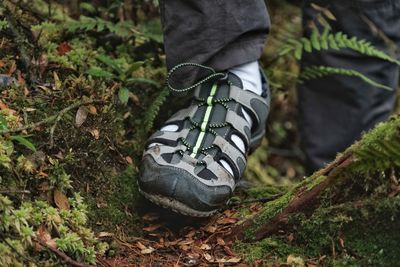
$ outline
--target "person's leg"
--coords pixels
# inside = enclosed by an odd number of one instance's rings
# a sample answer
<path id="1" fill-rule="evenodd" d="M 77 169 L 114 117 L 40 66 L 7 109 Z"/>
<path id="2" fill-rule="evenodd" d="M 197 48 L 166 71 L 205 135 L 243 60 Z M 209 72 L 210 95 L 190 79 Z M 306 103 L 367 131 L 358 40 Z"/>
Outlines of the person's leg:
<path id="1" fill-rule="evenodd" d="M 302 68 L 312 65 L 322 65 L 356 70 L 366 75 L 377 82 L 390 87 L 394 90 L 389 91 L 372 86 L 355 77 L 349 77 L 342 75 L 333 75 L 308 81 L 299 86 L 299 125 L 301 133 L 302 144 L 306 157 L 306 166 L 309 173 L 318 169 L 333 160 L 336 154 L 342 151 L 360 137 L 362 132 L 372 128 L 375 124 L 388 118 L 395 102 L 396 95 L 395 91 L 398 85 L 399 69 L 396 65 L 379 59 L 366 56 L 350 50 L 343 51 L 330 51 L 307 53 L 303 56 Z M 318 1 L 312 0 L 305 3 L 303 10 L 303 23 L 305 36 L 309 36 L 311 32 L 310 25 L 318 23 L 316 19 L 317 12 L 311 7 L 311 3 L 315 3 L 330 10 L 336 16 L 336 21 L 331 22 L 333 32 L 343 32 L 350 36 L 354 36 L 370 41 L 375 47 L 388 53 L 393 50 L 393 46 L 400 46 L 400 1 L 392 0 L 342 0 Z"/>
<path id="2" fill-rule="evenodd" d="M 166 54 L 169 73 L 167 83 L 172 91 L 194 91 L 192 103 L 185 109 L 179 111 L 166 122 L 163 127 L 149 138 L 143 156 L 139 181 L 140 192 L 148 199 L 155 203 L 172 209 L 180 213 L 192 216 L 208 216 L 212 214 L 225 203 L 231 195 L 246 166 L 246 156 L 259 142 L 265 133 L 265 122 L 269 108 L 269 93 L 266 81 L 261 75 L 257 61 L 261 54 L 269 26 L 268 16 L 263 0 L 252 0 L 245 3 L 241 0 L 166 0 L 161 2 L 162 19 Z"/>
<path id="3" fill-rule="evenodd" d="M 242 64 L 258 60 L 261 54 L 270 25 L 269 17 L 263 0 L 253 0 L 249 1 L 237 0 L 161 0 L 160 7 L 162 20 L 167 66 L 170 69 L 180 63 L 185 62 L 192 62 L 206 65 L 213 68 L 218 71 L 223 71 Z"/>

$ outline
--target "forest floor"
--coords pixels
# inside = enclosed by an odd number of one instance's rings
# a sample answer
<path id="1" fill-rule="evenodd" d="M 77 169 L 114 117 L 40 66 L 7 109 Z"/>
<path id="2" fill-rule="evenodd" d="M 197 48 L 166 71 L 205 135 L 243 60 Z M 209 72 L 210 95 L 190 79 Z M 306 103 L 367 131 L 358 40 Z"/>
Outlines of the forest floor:
<path id="1" fill-rule="evenodd" d="M 306 186 L 310 193 L 331 173 L 323 171 L 305 181 L 296 122 L 296 83 L 299 66 L 294 56 L 279 56 L 279 49 L 286 40 L 300 36 L 300 9 L 281 0 L 269 2 L 274 26 L 261 60 L 270 79 L 272 90 L 272 105 L 265 138 L 261 146 L 249 159 L 245 177 L 236 194 L 218 214 L 208 219 L 188 218 L 154 206 L 139 195 L 136 183 L 142 151 L 147 137 L 166 119 L 186 101 L 169 95 L 164 85 L 166 72 L 158 7 L 151 1 L 132 6 L 106 2 L 98 6 L 82 0 L 77 12 L 72 4 L 61 4 L 57 1 L 19 1 L 5 0 L 0 5 L 0 221 L 0 266 L 92 266 L 206 266 L 392 266 L 398 255 L 399 226 L 394 223 L 400 212 L 398 171 L 390 160 L 377 167 L 377 174 L 370 176 L 371 170 L 351 175 L 367 185 L 357 187 L 358 181 L 341 177 L 346 189 L 341 196 L 335 195 L 342 184 L 334 184 L 333 189 L 324 191 L 315 214 L 308 210 L 292 217 L 264 240 L 237 240 L 233 237 L 241 224 L 261 214 L 264 222 L 275 219 Z M 389 126 L 370 136 L 384 140 L 397 129 L 399 122 L 395 117 Z M 371 204 L 379 201 L 382 206 L 356 204 L 367 197 Z M 367 228 L 370 220 L 377 224 L 374 229 Z M 390 195 L 390 201 L 380 201 Z M 360 158 L 373 150 L 367 150 Z"/>

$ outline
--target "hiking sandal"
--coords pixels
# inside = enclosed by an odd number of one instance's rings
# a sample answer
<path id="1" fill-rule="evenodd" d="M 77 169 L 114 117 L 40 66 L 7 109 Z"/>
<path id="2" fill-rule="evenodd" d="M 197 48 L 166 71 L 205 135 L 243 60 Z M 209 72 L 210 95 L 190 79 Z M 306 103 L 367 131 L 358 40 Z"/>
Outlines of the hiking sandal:
<path id="1" fill-rule="evenodd" d="M 193 100 L 190 106 L 177 112 L 165 123 L 163 127 L 148 139 L 142 160 L 140 175 L 138 182 L 140 191 L 143 196 L 156 204 L 173 210 L 178 213 L 194 217 L 208 217 L 215 213 L 231 196 L 246 167 L 246 156 L 260 144 L 265 132 L 265 123 L 269 109 L 269 90 L 267 82 L 263 74 L 263 92 L 261 96 L 243 89 L 242 83 L 239 77 L 230 72 L 222 73 L 201 65 L 190 63 L 183 63 L 172 69 L 168 77 L 180 68 L 187 66 L 191 66 L 205 69 L 210 72 L 208 76 L 190 87 L 179 89 L 173 88 L 167 79 L 168 86 L 171 90 L 179 93 L 194 90 Z M 252 118 L 246 119 L 246 115 Z"/>

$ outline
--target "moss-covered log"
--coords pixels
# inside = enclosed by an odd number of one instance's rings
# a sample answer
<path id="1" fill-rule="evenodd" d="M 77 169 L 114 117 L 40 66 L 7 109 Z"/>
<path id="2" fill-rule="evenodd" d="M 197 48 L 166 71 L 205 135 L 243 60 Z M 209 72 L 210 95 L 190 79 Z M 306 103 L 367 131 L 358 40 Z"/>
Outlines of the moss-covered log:
<path id="1" fill-rule="evenodd" d="M 400 166 L 400 116 L 395 116 L 388 121 L 379 125 L 374 129 L 364 135 L 361 140 L 349 148 L 334 161 L 325 168 L 317 172 L 299 184 L 280 198 L 266 204 L 259 213 L 247 219 L 232 231 L 231 237 L 247 241 L 257 241 L 270 236 L 287 227 L 294 227 L 292 219 L 300 214 L 305 215 L 306 218 L 311 218 L 315 212 L 320 213 L 325 210 L 344 210 L 350 207 L 355 210 L 365 207 L 373 208 L 386 202 L 391 205 L 398 202 L 399 184 L 397 177 L 396 168 Z"/>

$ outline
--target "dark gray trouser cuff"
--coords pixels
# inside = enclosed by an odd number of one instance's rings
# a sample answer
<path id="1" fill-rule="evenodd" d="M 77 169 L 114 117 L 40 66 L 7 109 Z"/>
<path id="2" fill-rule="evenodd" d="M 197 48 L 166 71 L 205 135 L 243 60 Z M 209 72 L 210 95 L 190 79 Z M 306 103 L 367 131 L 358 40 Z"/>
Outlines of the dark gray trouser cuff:
<path id="1" fill-rule="evenodd" d="M 191 62 L 208 65 L 218 70 L 225 70 L 235 66 L 257 60 L 261 55 L 263 46 L 270 27 L 270 23 L 268 13 L 265 4 L 263 0 L 253 0 L 249 1 L 237 0 L 160 0 L 160 6 L 164 35 L 164 40 L 167 64 L 168 69 L 182 62 Z"/>
<path id="2" fill-rule="evenodd" d="M 309 173 L 322 167 L 333 159 L 337 153 L 343 151 L 356 140 L 360 138 L 362 132 L 372 128 L 375 124 L 388 118 L 395 103 L 399 77 L 399 66 L 379 59 L 366 56 L 353 51 L 348 50 L 343 52 L 331 51 L 310 54 L 306 52 L 302 61 L 302 68 L 312 65 L 323 65 L 356 70 L 366 75 L 375 81 L 393 88 L 391 92 L 370 85 L 357 78 L 333 75 L 306 82 L 299 87 L 299 106 L 300 128 L 303 150 L 306 156 L 306 165 Z M 388 45 L 377 32 L 373 32 L 370 27 L 373 24 L 399 47 L 400 43 L 400 1 L 386 0 L 343 0 L 321 1 L 307 1 L 303 9 L 303 21 L 306 37 L 311 33 L 308 27 L 311 21 L 316 22 L 316 11 L 310 7 L 310 2 L 326 7 L 335 15 L 337 20 L 331 23 L 334 32 L 341 31 L 351 36 L 355 36 L 366 39 L 379 49 L 389 52 Z"/>

